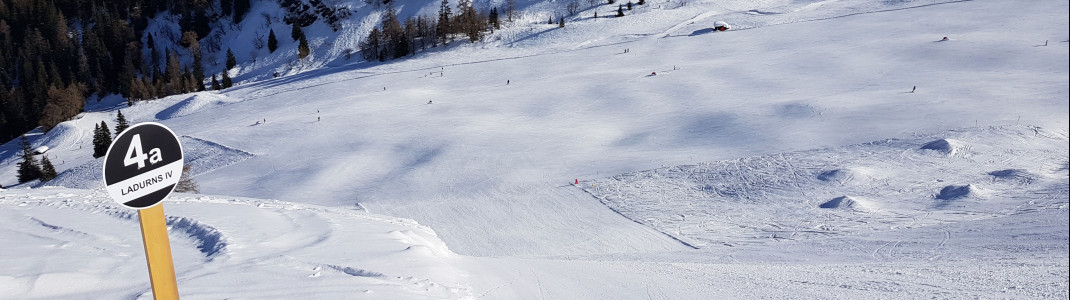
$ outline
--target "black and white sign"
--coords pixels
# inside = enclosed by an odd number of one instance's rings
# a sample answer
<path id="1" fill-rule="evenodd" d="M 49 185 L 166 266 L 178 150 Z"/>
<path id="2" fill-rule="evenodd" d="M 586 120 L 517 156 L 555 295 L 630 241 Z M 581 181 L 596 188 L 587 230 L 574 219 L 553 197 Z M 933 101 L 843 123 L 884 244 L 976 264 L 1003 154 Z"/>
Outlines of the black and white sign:
<path id="1" fill-rule="evenodd" d="M 177 136 L 168 128 L 159 123 L 147 122 L 137 124 L 128 128 L 115 138 L 105 156 L 103 171 L 104 182 L 109 195 L 117 202 L 131 209 L 143 209 L 151 207 L 159 203 L 173 191 L 181 176 L 183 165 L 183 152 Z"/>

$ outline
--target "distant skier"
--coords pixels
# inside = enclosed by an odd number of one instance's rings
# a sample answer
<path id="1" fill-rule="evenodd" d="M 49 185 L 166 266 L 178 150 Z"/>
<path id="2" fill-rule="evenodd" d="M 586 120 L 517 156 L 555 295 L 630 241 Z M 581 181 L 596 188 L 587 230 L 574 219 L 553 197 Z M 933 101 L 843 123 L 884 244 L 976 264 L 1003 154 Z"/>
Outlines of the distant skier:
<path id="1" fill-rule="evenodd" d="M 509 85 L 510 84 L 510 80 L 507 80 L 507 85 Z"/>
<path id="2" fill-rule="evenodd" d="M 949 41 L 949 38 L 945 36 L 946 37 L 944 37 L 939 41 Z"/>
<path id="3" fill-rule="evenodd" d="M 913 86 L 911 93 L 914 93 L 916 90 L 916 86 Z"/>
<path id="4" fill-rule="evenodd" d="M 427 104 L 432 104 L 432 100 L 429 100 Z"/>
<path id="5" fill-rule="evenodd" d="M 649 75 L 652 76 L 656 76 L 657 75 L 656 72 L 653 72 Z"/>

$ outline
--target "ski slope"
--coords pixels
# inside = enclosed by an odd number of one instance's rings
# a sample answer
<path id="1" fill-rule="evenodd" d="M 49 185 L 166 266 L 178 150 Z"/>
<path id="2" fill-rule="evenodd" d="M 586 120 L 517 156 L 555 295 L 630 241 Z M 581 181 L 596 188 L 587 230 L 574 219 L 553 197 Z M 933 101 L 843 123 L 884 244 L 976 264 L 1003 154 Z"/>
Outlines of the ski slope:
<path id="1" fill-rule="evenodd" d="M 265 56 L 234 71 L 240 84 L 226 91 L 178 95 L 125 107 L 124 101 L 107 96 L 78 118 L 49 131 L 29 133 L 32 146 L 50 146 L 48 155 L 62 175 L 54 182 L 16 185 L 17 140 L 0 146 L 0 240 L 11 249 L 0 254 L 0 294 L 23 298 L 150 298 L 133 214 L 116 208 L 99 188 L 99 162 L 91 158 L 93 124 L 112 122 L 117 108 L 132 122 L 159 121 L 180 135 L 202 195 L 175 194 L 166 204 L 171 230 L 183 298 L 287 298 L 310 295 L 321 298 L 583 299 L 838 298 L 1066 298 L 1068 277 L 1068 130 L 1070 6 L 1059 2 L 980 1 L 842 1 L 652 1 L 620 18 L 589 18 L 590 9 L 567 21 L 565 29 L 544 24 L 557 2 L 524 2 L 525 12 L 517 22 L 476 44 L 460 43 L 387 63 L 344 62 L 318 48 L 305 66 Z M 311 28 L 312 46 L 330 40 L 329 30 Z M 358 37 L 358 29 L 336 32 L 335 46 Z M 734 30 L 713 33 L 708 26 L 719 19 L 731 23 Z"/>

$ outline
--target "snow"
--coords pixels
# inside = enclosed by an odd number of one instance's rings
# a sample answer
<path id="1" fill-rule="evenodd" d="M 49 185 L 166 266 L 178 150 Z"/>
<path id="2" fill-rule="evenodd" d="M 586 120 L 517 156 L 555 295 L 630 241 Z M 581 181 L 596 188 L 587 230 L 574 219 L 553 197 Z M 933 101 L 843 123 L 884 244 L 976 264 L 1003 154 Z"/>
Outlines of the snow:
<path id="1" fill-rule="evenodd" d="M 118 108 L 132 122 L 164 123 L 179 135 L 202 195 L 175 194 L 165 202 L 182 298 L 534 299 L 903 298 L 1067 298 L 1068 278 L 1070 88 L 1067 4 L 1051 1 L 697 1 L 652 1 L 618 18 L 589 18 L 611 15 L 609 4 L 585 10 L 559 27 L 543 24 L 563 3 L 519 0 L 520 19 L 477 43 L 458 42 L 397 61 L 368 63 L 339 57 L 377 22 L 377 12 L 360 1 L 348 2 L 358 11 L 335 33 L 322 23 L 305 28 L 314 49 L 311 59 L 295 63 L 296 46 L 283 22 L 263 23 L 281 15 L 273 2 L 256 2 L 246 22 L 222 35 L 242 63 L 230 73 L 239 85 L 221 92 L 202 92 L 139 102 L 130 107 L 113 96 L 89 101 L 88 112 L 47 132 L 29 132 L 31 147 L 45 146 L 61 177 L 49 183 L 15 184 L 20 150 L 17 140 L 0 145 L 0 243 L 0 294 L 18 298 L 151 298 L 135 214 L 108 199 L 100 184 L 100 159 L 92 159 L 92 126 L 113 121 Z M 279 36 L 280 49 L 274 53 L 252 47 L 249 38 L 270 28 Z M 438 2 L 395 0 L 402 16 L 437 11 Z M 734 30 L 714 33 L 708 30 L 715 20 L 732 24 Z"/>

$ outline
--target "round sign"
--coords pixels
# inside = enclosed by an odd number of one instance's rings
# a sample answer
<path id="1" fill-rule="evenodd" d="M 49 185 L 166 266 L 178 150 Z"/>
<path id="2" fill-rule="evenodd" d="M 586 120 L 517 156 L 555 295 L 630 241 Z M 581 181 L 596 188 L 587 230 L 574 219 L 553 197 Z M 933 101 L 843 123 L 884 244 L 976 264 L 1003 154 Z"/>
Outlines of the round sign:
<path id="1" fill-rule="evenodd" d="M 183 165 L 183 154 L 180 142 L 173 131 L 159 123 L 147 122 L 133 125 L 118 135 L 108 149 L 103 166 L 103 175 L 105 186 L 112 199 L 124 206 L 134 209 L 146 209 L 159 203 L 173 191 L 181 176 Z"/>

